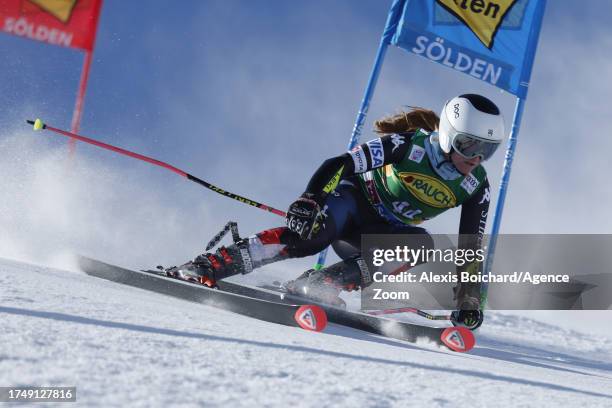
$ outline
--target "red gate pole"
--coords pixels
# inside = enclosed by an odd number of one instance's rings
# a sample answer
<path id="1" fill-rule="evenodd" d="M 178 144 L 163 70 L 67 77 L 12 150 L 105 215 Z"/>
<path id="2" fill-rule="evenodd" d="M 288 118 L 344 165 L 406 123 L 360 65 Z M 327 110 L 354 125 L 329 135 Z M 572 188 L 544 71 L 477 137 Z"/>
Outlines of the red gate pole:
<path id="1" fill-rule="evenodd" d="M 71 125 L 71 133 L 78 133 L 82 115 L 84 100 L 92 58 L 92 51 L 87 50 L 85 54 L 84 62 L 80 80 L 77 96 L 74 110 Z M 76 147 L 76 139 L 70 138 L 69 147 L 70 156 L 74 155 Z"/>

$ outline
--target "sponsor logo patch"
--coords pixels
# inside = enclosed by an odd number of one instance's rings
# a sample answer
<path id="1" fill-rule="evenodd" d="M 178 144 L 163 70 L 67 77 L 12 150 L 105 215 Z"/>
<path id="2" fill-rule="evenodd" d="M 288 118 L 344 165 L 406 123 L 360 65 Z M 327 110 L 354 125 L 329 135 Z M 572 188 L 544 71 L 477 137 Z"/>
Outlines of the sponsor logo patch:
<path id="1" fill-rule="evenodd" d="M 486 187 L 483 196 L 479 204 L 482 204 L 486 202 L 490 202 L 490 188 L 488 187 Z"/>
<path id="2" fill-rule="evenodd" d="M 304 327 L 311 330 L 315 330 L 317 326 L 316 319 L 314 315 L 314 314 L 310 308 L 306 308 L 308 309 L 303 310 L 301 314 L 299 314 L 298 318 L 300 323 L 302 323 Z"/>
<path id="3" fill-rule="evenodd" d="M 464 341 L 459 332 L 455 331 L 452 331 L 446 335 L 445 342 L 448 344 L 450 344 L 459 349 L 464 349 L 465 347 Z"/>
<path id="4" fill-rule="evenodd" d="M 468 328 L 457 326 L 459 327 L 449 327 L 445 329 L 442 333 L 441 338 L 442 342 L 452 350 L 458 352 L 466 352 L 470 350 L 474 347 L 475 343 L 475 339 L 473 334 Z"/>
<path id="5" fill-rule="evenodd" d="M 373 204 L 380 204 L 381 202 L 380 198 L 377 191 L 376 190 L 375 184 L 373 180 L 366 180 L 365 183 L 366 188 Z"/>
<path id="6" fill-rule="evenodd" d="M 327 183 L 323 190 L 325 193 L 329 193 L 335 190 L 338 185 L 340 181 L 343 170 L 344 170 L 344 166 L 342 166 L 336 173 L 332 179 Z"/>
<path id="7" fill-rule="evenodd" d="M 367 165 L 364 152 L 360 145 L 351 150 L 349 153 L 353 159 L 354 163 L 355 171 L 357 173 L 364 173 L 367 169 Z"/>
<path id="8" fill-rule="evenodd" d="M 245 248 L 240 248 L 241 258 L 242 256 L 245 272 L 243 273 L 249 273 L 253 271 L 252 261 L 249 253 L 247 249 Z"/>
<path id="9" fill-rule="evenodd" d="M 360 270 L 361 276 L 361 280 L 363 285 L 367 285 L 371 283 L 372 281 L 371 275 L 367 265 L 365 261 L 361 258 L 357 258 L 356 261 Z"/>
<path id="10" fill-rule="evenodd" d="M 403 136 L 400 136 L 395 134 L 391 136 L 391 142 L 392 142 L 394 146 L 392 150 L 392 153 L 401 145 L 405 143 L 405 140 Z"/>
<path id="11" fill-rule="evenodd" d="M 326 327 L 327 323 L 327 317 L 325 311 L 321 307 L 313 305 L 301 305 L 295 313 L 294 316 L 296 323 L 302 328 L 307 330 L 318 331 L 322 331 Z"/>
<path id="12" fill-rule="evenodd" d="M 398 214 L 408 219 L 412 220 L 417 216 L 423 212 L 419 209 L 412 209 L 410 203 L 406 202 L 395 201 L 391 204 L 393 205 L 393 210 Z"/>
<path id="13" fill-rule="evenodd" d="M 430 206 L 437 208 L 451 208 L 456 206 L 457 201 L 455 196 L 451 189 L 435 178 L 427 175 L 413 172 L 400 172 L 399 176 L 407 189 L 420 201 Z"/>
<path id="14" fill-rule="evenodd" d="M 464 179 L 461 183 L 460 186 L 467 192 L 471 195 L 479 185 L 479 182 L 476 177 L 474 177 L 470 172 Z"/>
<path id="15" fill-rule="evenodd" d="M 372 168 L 377 168 L 383 166 L 384 162 L 384 152 L 381 140 L 380 138 L 366 142 L 369 149 L 372 166 Z"/>
<path id="16" fill-rule="evenodd" d="M 409 156 L 409 160 L 419 163 L 421 163 L 422 160 L 426 152 L 425 149 L 420 146 L 416 145 L 413 145 Z"/>

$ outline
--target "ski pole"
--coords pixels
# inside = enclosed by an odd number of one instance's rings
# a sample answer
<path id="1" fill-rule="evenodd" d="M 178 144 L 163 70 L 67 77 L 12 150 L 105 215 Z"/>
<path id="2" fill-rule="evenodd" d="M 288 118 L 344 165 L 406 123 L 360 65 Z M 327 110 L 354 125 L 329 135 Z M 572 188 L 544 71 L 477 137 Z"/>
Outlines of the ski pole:
<path id="1" fill-rule="evenodd" d="M 39 118 L 34 121 L 28 119 L 26 122 L 32 125 L 35 131 L 42 130 L 49 130 L 58 134 L 68 137 L 118 153 L 165 168 L 198 184 L 217 193 L 238 201 L 275 214 L 280 216 L 285 217 L 286 213 L 277 209 L 222 189 L 214 185 L 196 177 L 184 171 L 164 162 L 127 150 L 83 136 L 56 128 L 43 123 Z"/>

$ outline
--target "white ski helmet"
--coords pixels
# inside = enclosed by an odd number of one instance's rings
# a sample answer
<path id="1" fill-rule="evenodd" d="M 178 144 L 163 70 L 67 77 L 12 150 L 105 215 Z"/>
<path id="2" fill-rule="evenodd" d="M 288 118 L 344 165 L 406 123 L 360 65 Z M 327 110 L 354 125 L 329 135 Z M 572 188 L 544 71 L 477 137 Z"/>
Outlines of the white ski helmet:
<path id="1" fill-rule="evenodd" d="M 503 117 L 498 107 L 490 100 L 483 96 L 475 94 L 463 94 L 446 102 L 440 115 L 439 134 L 439 142 L 442 149 L 445 153 L 450 153 L 453 148 L 462 156 L 469 159 L 479 156 L 484 161 L 490 158 L 500 145 L 504 137 L 505 129 Z"/>

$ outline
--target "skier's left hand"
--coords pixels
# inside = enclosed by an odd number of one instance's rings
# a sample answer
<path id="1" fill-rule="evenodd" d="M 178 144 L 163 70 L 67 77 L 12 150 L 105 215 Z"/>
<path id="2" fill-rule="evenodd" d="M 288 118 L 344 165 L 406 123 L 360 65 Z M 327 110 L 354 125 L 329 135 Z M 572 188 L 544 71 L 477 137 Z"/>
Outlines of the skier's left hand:
<path id="1" fill-rule="evenodd" d="M 311 237 L 313 230 L 320 215 L 321 209 L 318 203 L 310 197 L 302 196 L 293 203 L 290 206 L 287 212 L 286 221 L 288 229 L 298 234 L 301 239 L 308 239 Z"/>

